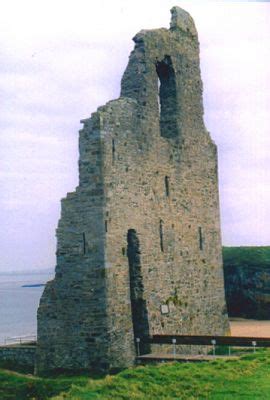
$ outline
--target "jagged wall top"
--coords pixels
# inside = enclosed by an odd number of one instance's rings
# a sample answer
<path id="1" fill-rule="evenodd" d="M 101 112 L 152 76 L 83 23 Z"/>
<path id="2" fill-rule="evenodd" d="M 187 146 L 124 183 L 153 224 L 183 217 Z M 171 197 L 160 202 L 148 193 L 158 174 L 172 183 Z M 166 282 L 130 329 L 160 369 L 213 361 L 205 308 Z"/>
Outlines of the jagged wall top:
<path id="1" fill-rule="evenodd" d="M 197 36 L 197 31 L 193 20 L 189 13 L 179 7 L 175 6 L 171 9 L 171 15 L 170 30 L 174 31 L 179 30 L 181 30 L 194 36 Z"/>
<path id="2" fill-rule="evenodd" d="M 194 132 L 195 127 L 199 127 L 199 132 L 205 132 L 203 117 L 202 90 L 202 84 L 200 76 L 198 35 L 192 18 L 185 10 L 174 6 L 171 10 L 171 20 L 170 29 L 163 28 L 147 30 L 142 30 L 133 38 L 135 46 L 129 57 L 129 62 L 121 81 L 121 97 L 133 98 L 137 101 L 138 105 L 143 107 L 143 115 L 153 115 L 150 117 L 168 121 L 177 120 L 174 138 L 184 137 L 185 132 L 187 136 Z M 160 111 L 158 102 L 160 102 Z"/>

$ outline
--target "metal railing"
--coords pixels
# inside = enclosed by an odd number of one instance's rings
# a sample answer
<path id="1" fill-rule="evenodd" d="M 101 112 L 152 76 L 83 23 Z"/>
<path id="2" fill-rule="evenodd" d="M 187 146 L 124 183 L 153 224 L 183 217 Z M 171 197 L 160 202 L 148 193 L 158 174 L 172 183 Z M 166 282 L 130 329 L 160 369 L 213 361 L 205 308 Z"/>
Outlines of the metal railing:
<path id="1" fill-rule="evenodd" d="M 37 340 L 37 336 L 34 334 L 27 334 L 29 335 L 16 336 L 12 337 L 8 337 L 4 338 L 4 345 L 20 344 L 35 343 Z"/>
<path id="2" fill-rule="evenodd" d="M 198 335 L 154 335 L 150 336 L 146 336 L 141 338 L 136 338 L 136 342 L 137 356 L 140 356 L 140 345 L 147 344 L 171 344 L 173 347 L 173 354 L 176 355 L 176 345 L 189 345 L 212 346 L 212 354 L 215 355 L 216 353 L 216 346 L 228 346 L 229 356 L 231 353 L 231 347 L 249 347 L 253 348 L 254 353 L 257 347 L 270 347 L 270 337 L 249 337 L 227 336 L 220 336 Z"/>

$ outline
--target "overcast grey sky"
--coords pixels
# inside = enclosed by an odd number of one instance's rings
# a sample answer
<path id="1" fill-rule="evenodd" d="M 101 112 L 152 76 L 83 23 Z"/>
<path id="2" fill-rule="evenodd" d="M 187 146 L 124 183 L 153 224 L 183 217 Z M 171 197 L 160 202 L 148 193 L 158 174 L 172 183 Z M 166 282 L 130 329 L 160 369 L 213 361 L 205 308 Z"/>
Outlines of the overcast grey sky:
<path id="1" fill-rule="evenodd" d="M 55 263 L 55 230 L 60 213 L 60 198 L 64 197 L 67 191 L 72 191 L 78 183 L 77 169 L 79 120 L 88 117 L 100 105 L 119 96 L 120 80 L 133 46 L 132 38 L 140 29 L 147 28 L 169 27 L 171 6 L 178 5 L 191 13 L 197 26 L 201 48 L 201 65 L 204 90 L 205 123 L 218 147 L 223 244 L 228 245 L 270 245 L 269 217 L 270 213 L 270 87 L 270 4 L 266 2 L 198 2 L 171 0 L 63 0 L 54 1 L 10 0 L 2 4 L 0 19 L 0 90 L 1 98 L 0 121 L 1 130 L 0 163 L 1 256 L 0 271 L 52 267 Z"/>

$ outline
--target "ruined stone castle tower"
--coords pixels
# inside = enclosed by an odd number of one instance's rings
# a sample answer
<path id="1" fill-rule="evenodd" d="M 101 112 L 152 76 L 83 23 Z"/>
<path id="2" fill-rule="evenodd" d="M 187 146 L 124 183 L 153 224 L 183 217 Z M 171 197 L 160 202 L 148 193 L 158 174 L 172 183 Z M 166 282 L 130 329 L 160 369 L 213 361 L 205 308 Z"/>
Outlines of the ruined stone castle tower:
<path id="1" fill-rule="evenodd" d="M 109 102 L 83 121 L 83 128 L 80 132 L 79 186 L 62 201 L 62 212 L 57 231 L 57 266 L 54 280 L 47 284 L 38 309 L 38 335 L 37 368 L 38 373 L 56 369 L 118 368 L 131 365 L 135 358 L 134 338 L 152 334 L 224 334 L 229 330 L 224 295 L 220 229 L 216 147 L 205 128 L 203 120 L 202 87 L 199 63 L 199 46 L 196 29 L 191 17 L 179 7 L 173 7 L 170 29 L 143 30 L 134 37 L 135 46 L 122 79 L 120 98 Z"/>

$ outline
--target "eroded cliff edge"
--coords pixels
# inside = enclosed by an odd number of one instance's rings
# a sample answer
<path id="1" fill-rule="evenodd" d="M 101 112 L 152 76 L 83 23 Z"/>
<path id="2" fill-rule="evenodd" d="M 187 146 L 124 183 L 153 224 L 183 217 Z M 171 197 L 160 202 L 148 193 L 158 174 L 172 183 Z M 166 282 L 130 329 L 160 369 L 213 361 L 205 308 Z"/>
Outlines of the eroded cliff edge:
<path id="1" fill-rule="evenodd" d="M 229 317 L 237 317 L 255 319 L 270 319 L 270 246 L 268 247 L 223 247 L 224 270 L 226 299 L 228 308 Z"/>

